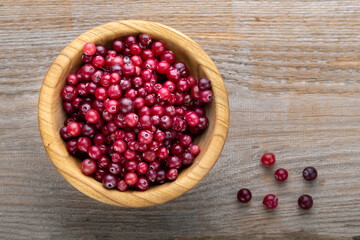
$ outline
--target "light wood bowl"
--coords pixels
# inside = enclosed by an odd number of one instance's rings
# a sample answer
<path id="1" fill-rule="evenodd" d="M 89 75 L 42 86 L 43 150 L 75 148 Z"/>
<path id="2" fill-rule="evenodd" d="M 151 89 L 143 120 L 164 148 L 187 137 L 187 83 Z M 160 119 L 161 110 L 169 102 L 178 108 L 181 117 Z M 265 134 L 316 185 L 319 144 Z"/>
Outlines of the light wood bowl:
<path id="1" fill-rule="evenodd" d="M 79 36 L 61 51 L 48 70 L 41 88 L 38 107 L 38 114 L 39 126 L 42 140 L 49 157 L 62 176 L 72 185 L 87 196 L 108 204 L 124 207 L 145 207 L 167 202 L 183 194 L 192 188 L 204 178 L 214 165 L 220 155 L 226 139 L 229 122 L 229 107 L 227 94 L 223 80 L 215 64 L 202 48 L 190 38 L 178 31 L 158 23 L 134 20 L 128 20 L 109 23 L 99 26 Z M 181 171 L 176 181 L 150 187 L 146 192 L 134 191 L 121 192 L 116 190 L 107 190 L 101 184 L 91 177 L 83 174 L 80 169 L 81 161 L 72 156 L 67 152 L 66 145 L 59 135 L 59 130 L 63 125 L 66 115 L 62 107 L 62 100 L 59 92 L 65 84 L 67 75 L 76 71 L 82 63 L 81 56 L 84 43 L 89 42 L 105 45 L 109 44 L 112 40 L 129 35 L 136 35 L 143 32 L 150 34 L 154 39 L 163 40 L 166 44 L 175 54 L 177 59 L 186 63 L 192 75 L 198 78 L 205 77 L 212 81 L 212 88 L 215 98 L 207 107 L 207 115 L 210 123 L 208 129 L 194 140 L 201 147 L 201 152 L 195 159 L 194 163 L 189 167 Z"/>

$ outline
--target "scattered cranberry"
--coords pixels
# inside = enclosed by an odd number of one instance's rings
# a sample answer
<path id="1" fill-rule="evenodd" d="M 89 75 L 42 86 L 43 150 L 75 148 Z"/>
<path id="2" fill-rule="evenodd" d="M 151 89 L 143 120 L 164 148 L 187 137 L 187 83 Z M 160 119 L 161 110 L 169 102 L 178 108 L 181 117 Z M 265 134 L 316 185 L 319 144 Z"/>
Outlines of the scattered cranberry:
<path id="1" fill-rule="evenodd" d="M 262 156 L 261 160 L 262 164 L 266 166 L 272 166 L 275 162 L 275 155 L 272 153 L 266 153 Z"/>
<path id="2" fill-rule="evenodd" d="M 240 201 L 242 203 L 247 203 L 251 200 L 252 196 L 251 192 L 250 190 L 246 188 L 243 188 L 239 190 L 237 196 L 238 201 Z"/>
<path id="3" fill-rule="evenodd" d="M 288 178 L 288 174 L 287 170 L 286 170 L 282 168 L 278 169 L 275 172 L 275 178 L 279 181 L 284 181 Z"/>
<path id="4" fill-rule="evenodd" d="M 152 184 L 161 184 L 167 181 L 172 181 L 176 180 L 180 171 L 187 166 L 193 163 L 194 159 L 200 152 L 200 147 L 193 143 L 193 138 L 207 128 L 209 124 L 204 105 L 212 100 L 211 82 L 203 77 L 198 80 L 189 74 L 189 70 L 184 62 L 176 61 L 175 53 L 167 49 L 165 43 L 158 40 L 153 40 L 149 34 L 143 33 L 138 36 L 128 36 L 123 39 L 117 39 L 112 42 L 110 49 L 90 43 L 83 44 L 82 68 L 66 77 L 66 84 L 61 91 L 61 97 L 63 101 L 63 107 L 68 116 L 59 132 L 62 139 L 66 140 L 66 147 L 69 153 L 82 158 L 81 170 L 87 175 L 92 175 L 97 181 L 102 182 L 105 188 L 111 189 L 116 188 L 120 191 L 125 191 L 130 188 L 144 191 Z"/>
<path id="5" fill-rule="evenodd" d="M 310 181 L 312 181 L 316 179 L 317 177 L 317 170 L 313 167 L 306 167 L 303 171 L 302 173 L 305 180 Z"/>
<path id="6" fill-rule="evenodd" d="M 311 208 L 313 204 L 313 200 L 311 196 L 309 195 L 301 195 L 298 200 L 298 203 L 299 207 L 305 210 L 307 210 Z"/>
<path id="7" fill-rule="evenodd" d="M 278 199 L 275 195 L 271 194 L 269 194 L 265 196 L 263 200 L 263 204 L 269 209 L 273 209 L 277 207 L 278 203 Z"/>

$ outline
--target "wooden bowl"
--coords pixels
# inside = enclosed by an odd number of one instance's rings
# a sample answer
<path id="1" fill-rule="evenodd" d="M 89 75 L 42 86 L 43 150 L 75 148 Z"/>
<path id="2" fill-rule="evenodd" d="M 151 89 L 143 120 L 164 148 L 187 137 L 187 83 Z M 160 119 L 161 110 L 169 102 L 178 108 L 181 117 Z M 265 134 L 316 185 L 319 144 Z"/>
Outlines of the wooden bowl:
<path id="1" fill-rule="evenodd" d="M 68 182 L 80 191 L 92 198 L 108 204 L 124 207 L 145 207 L 167 202 L 183 194 L 192 188 L 204 178 L 214 165 L 220 155 L 226 139 L 229 122 L 229 112 L 228 97 L 223 80 L 215 64 L 202 48 L 194 41 L 182 33 L 164 25 L 152 22 L 132 20 L 109 23 L 99 26 L 79 36 L 61 51 L 50 67 L 43 82 L 39 98 L 38 111 L 39 127 L 43 143 L 50 158 L 57 169 Z M 207 114 L 210 123 L 208 129 L 194 140 L 200 146 L 201 152 L 195 159 L 194 163 L 180 173 L 176 181 L 150 187 L 145 192 L 135 191 L 129 191 L 123 192 L 105 189 L 101 184 L 91 177 L 83 174 L 80 169 L 81 161 L 72 156 L 67 152 L 66 145 L 59 135 L 59 130 L 63 125 L 66 115 L 62 107 L 62 100 L 60 94 L 62 88 L 65 84 L 67 75 L 76 71 L 82 63 L 81 57 L 83 44 L 87 42 L 93 42 L 97 44 L 108 45 L 112 40 L 129 35 L 136 35 L 143 32 L 148 33 L 155 39 L 163 40 L 169 49 L 174 52 L 178 60 L 185 62 L 190 70 L 190 74 L 198 78 L 205 77 L 212 81 L 212 88 L 215 98 L 207 107 Z"/>

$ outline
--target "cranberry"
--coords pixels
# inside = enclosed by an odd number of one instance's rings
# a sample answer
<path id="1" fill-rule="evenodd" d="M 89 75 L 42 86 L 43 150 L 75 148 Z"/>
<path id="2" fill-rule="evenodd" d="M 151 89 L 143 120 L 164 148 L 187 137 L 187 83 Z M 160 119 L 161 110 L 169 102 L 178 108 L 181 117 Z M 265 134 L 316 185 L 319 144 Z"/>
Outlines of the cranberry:
<path id="1" fill-rule="evenodd" d="M 108 189 L 112 189 L 116 187 L 118 180 L 116 176 L 115 178 L 115 176 L 111 174 L 108 174 L 104 176 L 102 182 L 104 187 Z"/>
<path id="2" fill-rule="evenodd" d="M 124 98 L 126 97 L 119 99 L 119 107 L 120 111 L 124 114 L 126 114 L 133 111 L 134 109 L 134 104 L 132 100 L 128 98 Z"/>
<path id="3" fill-rule="evenodd" d="M 67 78 L 67 83 L 70 85 L 77 85 L 79 80 L 78 81 L 78 77 L 74 74 L 70 74 Z"/>
<path id="4" fill-rule="evenodd" d="M 181 158 L 183 166 L 184 165 L 189 165 L 193 163 L 194 159 L 193 155 L 191 153 L 187 152 L 185 152 L 182 156 Z"/>
<path id="5" fill-rule="evenodd" d="M 191 145 L 189 149 L 190 153 L 194 156 L 198 155 L 200 152 L 200 147 L 198 145 L 192 144 L 194 145 Z"/>
<path id="6" fill-rule="evenodd" d="M 144 177 L 139 177 L 138 181 L 137 181 L 136 185 L 135 185 L 138 190 L 143 191 L 147 190 L 148 186 L 149 188 L 149 183 L 148 179 L 147 179 Z"/>
<path id="7" fill-rule="evenodd" d="M 108 113 L 113 114 L 117 113 L 119 111 L 120 107 L 119 102 L 117 100 L 113 99 L 110 100 L 105 103 L 105 108 Z"/>
<path id="8" fill-rule="evenodd" d="M 164 53 L 165 52 L 165 48 L 166 48 L 164 43 L 161 41 L 155 41 L 152 45 L 151 50 L 152 48 L 152 50 L 156 55 L 160 55 Z"/>
<path id="9" fill-rule="evenodd" d="M 118 52 L 122 52 L 125 48 L 125 45 L 123 41 L 119 40 L 115 40 L 112 45 L 113 49 Z"/>
<path id="10" fill-rule="evenodd" d="M 160 56 L 161 61 L 165 61 L 169 63 L 170 64 L 172 64 L 175 60 L 175 56 L 173 52 L 169 50 L 166 50 L 161 56 L 161 58 Z"/>
<path id="11" fill-rule="evenodd" d="M 149 144 L 153 139 L 153 135 L 150 131 L 146 130 L 142 130 L 142 132 L 141 130 L 138 136 L 138 141 L 141 143 L 145 144 Z"/>
<path id="12" fill-rule="evenodd" d="M 305 210 L 306 210 L 310 209 L 313 205 L 313 200 L 311 196 L 309 195 L 301 195 L 298 200 L 298 203 L 299 207 Z"/>
<path id="13" fill-rule="evenodd" d="M 161 131 L 157 131 L 154 135 L 155 140 L 160 141 L 158 142 L 163 142 L 165 139 L 165 133 Z"/>
<path id="14" fill-rule="evenodd" d="M 184 150 L 183 146 L 177 143 L 176 143 L 172 145 L 171 148 L 171 153 L 175 155 L 181 155 L 184 151 Z"/>
<path id="15" fill-rule="evenodd" d="M 191 90 L 191 97 L 196 100 L 200 100 L 201 99 L 200 97 L 200 93 L 201 93 L 198 86 L 197 87 L 196 85 L 192 87 Z"/>
<path id="16" fill-rule="evenodd" d="M 201 91 L 208 90 L 211 88 L 211 83 L 208 79 L 204 78 L 200 78 L 198 84 L 199 88 Z"/>
<path id="17" fill-rule="evenodd" d="M 106 57 L 107 53 L 107 49 L 103 46 L 102 45 L 98 45 L 97 47 L 96 45 L 96 51 L 95 55 L 98 56 Z"/>
<path id="18" fill-rule="evenodd" d="M 109 172 L 115 175 L 119 174 L 121 170 L 121 169 L 120 165 L 117 163 L 110 163 L 108 168 Z"/>
<path id="19" fill-rule="evenodd" d="M 83 50 L 86 55 L 91 56 L 95 54 L 96 52 L 96 47 L 94 43 L 87 43 L 83 46 Z"/>
<path id="20" fill-rule="evenodd" d="M 275 172 L 275 178 L 279 181 L 284 181 L 288 178 L 288 174 L 287 170 L 286 170 L 282 168 L 278 169 Z"/>
<path id="21" fill-rule="evenodd" d="M 114 84 L 110 86 L 107 91 L 108 96 L 113 99 L 119 99 L 121 97 L 122 93 L 120 86 L 121 85 L 115 84 Z"/>
<path id="22" fill-rule="evenodd" d="M 156 156 L 155 152 L 151 151 L 146 151 L 143 153 L 143 157 L 145 161 L 150 162 L 150 163 L 155 161 L 156 160 Z"/>
<path id="23" fill-rule="evenodd" d="M 66 141 L 71 139 L 72 137 L 72 135 L 67 132 L 67 130 L 66 126 L 65 126 L 61 128 L 60 131 L 60 136 Z"/>
<path id="24" fill-rule="evenodd" d="M 165 170 L 161 169 L 157 171 L 157 173 L 156 182 L 160 184 L 164 183 L 166 179 L 166 174 Z"/>
<path id="25" fill-rule="evenodd" d="M 185 147 L 187 147 L 191 145 L 192 141 L 192 139 L 190 135 L 184 135 L 178 140 L 180 140 L 180 144 Z"/>
<path id="26" fill-rule="evenodd" d="M 185 92 L 189 90 L 191 86 L 190 85 L 187 80 L 183 78 L 176 82 L 176 88 L 180 91 Z"/>
<path id="27" fill-rule="evenodd" d="M 157 176 L 157 172 L 153 169 L 149 169 L 146 174 L 146 178 L 150 181 L 148 182 L 154 182 L 156 180 Z"/>
<path id="28" fill-rule="evenodd" d="M 144 173 L 145 175 L 148 170 L 148 166 L 147 163 L 143 162 L 140 162 L 137 166 L 137 171 L 138 173 L 143 175 Z"/>
<path id="29" fill-rule="evenodd" d="M 174 156 L 170 156 L 167 160 L 168 167 L 171 168 L 180 169 L 182 165 L 182 161 L 181 161 L 180 157 L 179 157 L 175 155 Z"/>
<path id="30" fill-rule="evenodd" d="M 81 164 L 81 171 L 86 175 L 90 175 L 94 173 L 97 169 L 97 165 L 95 161 L 93 159 L 87 158 L 88 159 L 84 159 Z"/>
<path id="31" fill-rule="evenodd" d="M 93 56 L 89 56 L 85 54 L 83 54 L 82 57 L 83 62 L 86 63 L 91 63 L 93 59 Z"/>
<path id="32" fill-rule="evenodd" d="M 200 100 L 205 103 L 209 103 L 213 98 L 213 94 L 211 90 L 203 90 L 205 91 L 201 91 L 200 94 Z"/>
<path id="33" fill-rule="evenodd" d="M 127 190 L 128 188 L 128 184 L 124 181 L 126 180 L 119 180 L 119 182 L 117 184 L 117 188 L 119 191 L 123 191 L 122 192 Z"/>
<path id="34" fill-rule="evenodd" d="M 151 36 L 149 34 L 143 33 L 139 35 L 139 42 L 144 46 L 149 46 L 151 44 L 152 40 Z"/>
<path id="35" fill-rule="evenodd" d="M 98 122 L 100 118 L 100 114 L 95 110 L 93 109 L 91 109 L 87 111 L 85 115 L 85 119 L 90 123 L 94 123 Z"/>
<path id="36" fill-rule="evenodd" d="M 177 179 L 178 175 L 178 170 L 173 168 L 171 170 L 170 168 L 166 174 L 166 178 L 170 181 L 173 181 Z"/>
<path id="37" fill-rule="evenodd" d="M 67 131 L 71 136 L 75 137 L 79 135 L 81 131 L 81 129 L 80 124 L 76 122 L 74 122 L 70 123 L 67 127 Z"/>
<path id="38" fill-rule="evenodd" d="M 143 59 L 145 60 L 154 58 L 155 56 L 154 52 L 150 49 L 147 49 L 143 50 L 143 51 L 141 55 L 142 59 Z"/>
<path id="39" fill-rule="evenodd" d="M 107 89 L 103 87 L 100 87 L 95 90 L 95 95 L 96 99 L 97 99 L 101 101 L 105 100 L 108 96 Z"/>
<path id="40" fill-rule="evenodd" d="M 126 76 L 130 76 L 134 75 L 136 70 L 135 65 L 128 63 L 130 64 L 125 64 L 122 68 L 121 70 L 122 74 Z"/>
<path id="41" fill-rule="evenodd" d="M 239 190 L 237 196 L 238 201 L 242 203 L 247 203 L 251 200 L 252 196 L 251 192 L 250 190 L 246 188 L 243 188 Z"/>
<path id="42" fill-rule="evenodd" d="M 199 119 L 198 115 L 193 111 L 188 111 L 185 115 L 185 119 L 188 125 L 192 126 L 196 126 L 198 125 L 200 120 Z"/>
<path id="43" fill-rule="evenodd" d="M 174 67 L 170 67 L 167 72 L 167 78 L 172 81 L 175 82 L 179 80 L 180 78 L 180 73 L 178 69 Z"/>
<path id="44" fill-rule="evenodd" d="M 95 67 L 99 68 L 104 66 L 105 64 L 105 59 L 101 56 L 95 56 L 92 61 L 92 63 Z"/>
<path id="45" fill-rule="evenodd" d="M 168 70 L 171 66 L 168 62 L 164 61 L 162 61 L 158 63 L 157 66 L 157 72 L 161 74 L 166 74 Z"/>
<path id="46" fill-rule="evenodd" d="M 94 172 L 94 177 L 97 181 L 102 182 L 103 179 L 106 174 L 108 174 L 108 172 L 104 169 L 97 169 L 95 173 Z"/>
<path id="47" fill-rule="evenodd" d="M 138 176 L 134 173 L 132 172 L 130 172 L 126 174 L 125 177 L 125 182 L 129 185 L 135 185 L 138 180 Z"/>
<path id="48" fill-rule="evenodd" d="M 73 139 L 69 140 L 66 144 L 67 151 L 72 154 L 74 154 L 76 152 L 77 148 L 77 140 Z"/>
<path id="49" fill-rule="evenodd" d="M 90 149 L 91 144 L 91 140 L 89 138 L 85 137 L 80 137 L 77 141 L 77 149 L 83 152 L 88 152 L 89 147 Z"/>
<path id="50" fill-rule="evenodd" d="M 164 115 L 166 116 L 162 116 L 160 120 L 160 127 L 164 129 L 170 129 L 172 125 L 172 119 L 168 116 Z"/>
<path id="51" fill-rule="evenodd" d="M 110 160 L 107 158 L 109 157 L 103 156 L 101 158 L 97 160 L 97 163 L 100 168 L 108 168 L 110 163 Z"/>
<path id="52" fill-rule="evenodd" d="M 275 195 L 271 194 L 269 194 L 265 196 L 263 200 L 263 204 L 269 209 L 273 209 L 277 207 L 278 203 L 278 199 Z"/>
<path id="53" fill-rule="evenodd" d="M 70 101 L 74 100 L 77 95 L 78 91 L 77 90 L 74 86 L 70 85 L 65 85 L 67 86 L 64 86 L 61 92 L 61 95 L 62 99 L 66 101 Z"/>
<path id="54" fill-rule="evenodd" d="M 154 105 L 151 109 L 151 115 L 156 115 L 160 117 L 164 115 L 165 111 L 164 107 L 160 105 Z"/>
<path id="55" fill-rule="evenodd" d="M 75 111 L 72 105 L 72 103 L 68 102 L 63 102 L 63 107 L 66 113 L 69 114 L 73 113 Z"/>
<path id="56" fill-rule="evenodd" d="M 160 159 L 166 159 L 168 156 L 169 152 L 167 148 L 166 147 L 162 147 L 156 152 L 156 156 Z"/>
<path id="57" fill-rule="evenodd" d="M 181 75 L 181 77 L 187 77 L 189 75 L 189 71 L 185 63 L 181 62 L 177 62 L 173 64 L 173 67 L 177 68 Z"/>
<path id="58" fill-rule="evenodd" d="M 100 84 L 104 87 L 106 87 L 106 88 L 110 86 L 111 82 L 110 81 L 111 78 L 110 75 L 106 74 L 108 75 L 103 75 L 100 80 Z"/>
<path id="59" fill-rule="evenodd" d="M 113 144 L 113 147 L 114 151 L 118 152 L 119 153 L 124 153 L 126 151 L 127 147 L 127 145 L 124 140 L 118 139 L 120 140 L 116 140 Z"/>
<path id="60" fill-rule="evenodd" d="M 272 153 L 266 153 L 262 156 L 261 160 L 262 164 L 266 166 L 272 166 L 275 162 L 275 155 Z"/>
<path id="61" fill-rule="evenodd" d="M 303 171 L 302 173 L 305 180 L 310 181 L 312 181 L 316 179 L 317 177 L 317 170 L 313 167 L 306 167 Z"/>
<path id="62" fill-rule="evenodd" d="M 100 159 L 100 158 L 102 154 L 102 152 L 99 146 L 94 145 L 92 146 L 88 149 L 88 153 L 91 158 L 96 159 Z"/>

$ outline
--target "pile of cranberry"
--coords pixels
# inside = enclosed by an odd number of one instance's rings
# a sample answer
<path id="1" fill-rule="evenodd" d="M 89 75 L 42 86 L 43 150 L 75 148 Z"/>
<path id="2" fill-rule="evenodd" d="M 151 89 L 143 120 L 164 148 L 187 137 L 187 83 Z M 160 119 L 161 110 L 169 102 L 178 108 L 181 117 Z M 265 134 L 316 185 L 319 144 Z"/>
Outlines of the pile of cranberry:
<path id="1" fill-rule="evenodd" d="M 167 49 L 163 41 L 153 41 L 149 34 L 144 33 L 137 36 L 128 36 L 124 40 L 118 39 L 112 42 L 112 50 L 102 46 L 96 46 L 92 43 L 86 43 L 83 48 L 84 53 L 82 57 L 84 64 L 75 74 L 70 74 L 67 78 L 67 83 L 62 90 L 63 107 L 68 116 L 60 132 L 61 137 L 65 140 L 68 152 L 82 159 L 81 169 L 84 174 L 93 176 L 96 180 L 101 182 L 105 188 L 111 189 L 116 188 L 121 191 L 129 189 L 137 189 L 144 192 L 151 183 L 158 184 L 177 179 L 179 170 L 193 163 L 195 156 L 199 154 L 200 150 L 199 146 L 193 143 L 193 138 L 207 128 L 209 123 L 204 106 L 212 100 L 211 82 L 203 77 L 198 80 L 189 74 L 187 66 L 182 62 L 175 62 L 175 54 Z"/>
<path id="2" fill-rule="evenodd" d="M 305 210 L 310 209 L 313 205 L 313 198 L 309 195 L 305 194 L 298 197 L 298 203 L 299 207 Z M 237 197 L 238 201 L 243 203 L 247 203 L 251 201 L 252 195 L 250 190 L 246 188 L 243 188 L 238 191 Z M 278 204 L 278 198 L 273 194 L 267 194 L 263 199 L 263 203 L 267 208 L 272 209 L 276 208 Z M 317 170 L 313 167 L 306 167 L 302 173 L 304 179 L 308 181 L 314 181 L 317 177 Z M 272 153 L 266 153 L 262 156 L 261 161 L 264 166 L 271 166 L 275 164 L 275 155 Z M 275 179 L 281 182 L 285 181 L 288 177 L 288 173 L 286 169 L 280 168 L 275 171 Z"/>

